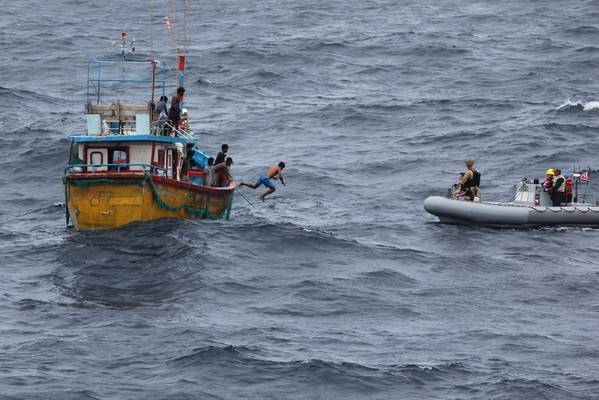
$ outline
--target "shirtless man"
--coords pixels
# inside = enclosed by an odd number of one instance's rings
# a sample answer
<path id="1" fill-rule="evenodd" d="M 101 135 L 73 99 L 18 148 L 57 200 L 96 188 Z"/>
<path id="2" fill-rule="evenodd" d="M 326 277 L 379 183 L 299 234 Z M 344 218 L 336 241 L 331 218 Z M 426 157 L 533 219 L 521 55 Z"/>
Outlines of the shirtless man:
<path id="1" fill-rule="evenodd" d="M 284 186 L 285 184 L 282 171 L 285 167 L 285 162 L 279 162 L 278 165 L 270 167 L 265 174 L 261 174 L 255 184 L 251 184 L 240 182 L 239 187 L 246 186 L 256 190 L 259 187 L 263 184 L 269 189 L 259 197 L 264 202 L 266 196 L 276 191 L 275 187 L 271 180 L 272 179 L 279 179 Z"/>
<path id="2" fill-rule="evenodd" d="M 227 157 L 224 162 L 218 163 L 220 164 L 215 164 L 212 168 L 213 177 L 212 178 L 212 186 L 221 187 L 225 187 L 229 179 L 231 179 L 230 172 L 231 166 L 233 163 L 232 157 Z"/>

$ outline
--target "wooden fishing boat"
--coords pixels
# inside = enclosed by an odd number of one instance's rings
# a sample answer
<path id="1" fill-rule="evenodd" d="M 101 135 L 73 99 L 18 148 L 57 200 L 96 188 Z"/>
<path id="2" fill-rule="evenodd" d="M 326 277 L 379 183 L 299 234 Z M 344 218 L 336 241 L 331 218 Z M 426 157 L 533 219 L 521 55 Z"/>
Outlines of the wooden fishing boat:
<path id="1" fill-rule="evenodd" d="M 137 221 L 146 221 L 164 218 L 216 219 L 229 217 L 236 183 L 231 179 L 225 176 L 218 187 L 206 185 L 203 171 L 207 158 L 197 145 L 197 141 L 186 120 L 176 127 L 156 116 L 154 110 L 154 95 L 157 87 L 161 87 L 164 95 L 165 83 L 156 79 L 157 60 L 123 51 L 118 57 L 107 57 L 90 60 L 88 67 L 87 102 L 86 110 L 87 124 L 86 134 L 70 136 L 70 148 L 68 162 L 65 168 L 64 182 L 67 225 L 71 221 L 76 229 L 101 229 L 114 228 Z M 100 89 L 102 85 L 115 85 L 133 83 L 147 87 L 151 86 L 152 94 L 148 103 L 130 103 L 115 101 L 108 104 L 101 104 Z M 144 63 L 152 68 L 152 80 L 133 80 L 122 77 L 118 79 L 104 79 L 99 71 L 91 73 L 95 66 L 100 70 L 107 63 L 116 63 L 123 65 L 127 63 Z"/>

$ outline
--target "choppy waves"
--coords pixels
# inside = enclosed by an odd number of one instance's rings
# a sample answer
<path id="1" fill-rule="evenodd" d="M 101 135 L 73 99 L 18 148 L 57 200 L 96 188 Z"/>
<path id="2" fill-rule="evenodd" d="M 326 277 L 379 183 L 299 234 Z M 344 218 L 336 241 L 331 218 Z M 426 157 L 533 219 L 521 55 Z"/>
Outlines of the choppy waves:
<path id="1" fill-rule="evenodd" d="M 212 154 L 225 142 L 230 145 L 236 179 L 251 181 L 267 166 L 282 159 L 288 164 L 286 181 L 265 204 L 257 200 L 261 190 L 240 189 L 248 201 L 237 195 L 230 221 L 152 221 L 101 232 L 76 232 L 64 226 L 62 175 L 68 144 L 64 137 L 84 129 L 85 59 L 108 50 L 122 28 L 137 38 L 139 50 L 147 48 L 147 2 L 130 1 L 131 12 L 115 13 L 112 3 L 46 2 L 8 2 L 0 35 L 6 62 L 0 66 L 0 141 L 5 152 L 0 162 L 0 227 L 2 334 L 0 349 L 0 397 L 10 399 L 304 399 L 595 398 L 598 392 L 596 322 L 599 293 L 597 229 L 489 229 L 439 224 L 421 208 L 425 196 L 445 193 L 468 158 L 475 158 L 482 173 L 484 199 L 505 200 L 522 176 L 541 177 L 548 167 L 596 166 L 599 146 L 593 139 L 597 129 L 596 70 L 596 13 L 587 2 L 575 6 L 514 2 L 479 5 L 462 3 L 326 2 L 303 4 L 267 2 L 192 3 L 187 101 L 200 145 Z M 163 55 L 168 80 L 175 76 L 170 39 L 159 20 L 154 29 L 155 51 Z"/>

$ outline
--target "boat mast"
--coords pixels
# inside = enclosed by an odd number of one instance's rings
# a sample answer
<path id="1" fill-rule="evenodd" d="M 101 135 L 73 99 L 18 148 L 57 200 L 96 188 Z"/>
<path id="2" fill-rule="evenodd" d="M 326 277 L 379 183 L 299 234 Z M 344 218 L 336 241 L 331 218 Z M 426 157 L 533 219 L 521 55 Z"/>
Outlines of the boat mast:
<path id="1" fill-rule="evenodd" d="M 154 57 L 154 47 L 153 40 L 154 42 L 153 27 L 153 21 L 154 13 L 153 0 L 148 0 L 149 27 L 150 39 L 150 56 L 152 64 L 152 76 L 151 97 L 151 101 L 150 120 L 153 121 L 154 117 L 155 91 L 156 69 L 156 61 Z"/>
<path id="2" fill-rule="evenodd" d="M 190 0 L 183 0 L 183 43 L 181 48 L 179 45 L 179 41 L 175 25 L 177 10 L 177 0 L 171 0 L 170 15 L 164 18 L 166 28 L 170 33 L 173 49 L 175 53 L 177 61 L 177 75 L 176 80 L 179 86 L 183 87 L 185 84 L 185 59 L 188 48 L 188 12 Z"/>
<path id="3" fill-rule="evenodd" d="M 185 84 L 185 58 L 187 53 L 188 47 L 188 12 L 189 0 L 184 0 L 183 15 L 184 34 L 183 43 L 183 52 L 179 56 L 178 68 L 179 70 L 179 86 L 184 88 Z"/>
<path id="4" fill-rule="evenodd" d="M 152 64 L 152 78 L 151 99 L 151 103 L 150 118 L 152 122 L 154 117 L 155 92 L 155 88 L 156 68 L 156 62 L 157 61 L 152 58 L 151 62 Z"/>

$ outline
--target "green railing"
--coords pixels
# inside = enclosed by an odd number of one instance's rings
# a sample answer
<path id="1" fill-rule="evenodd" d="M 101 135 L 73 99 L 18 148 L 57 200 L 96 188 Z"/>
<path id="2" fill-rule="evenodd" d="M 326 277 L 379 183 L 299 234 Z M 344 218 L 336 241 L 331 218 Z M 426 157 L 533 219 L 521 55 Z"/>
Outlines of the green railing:
<path id="1" fill-rule="evenodd" d="M 161 167 L 140 163 L 114 163 L 110 164 L 70 164 L 65 166 L 64 173 L 66 174 L 73 171 L 76 168 L 80 168 L 82 173 L 86 168 L 88 173 L 114 171 L 120 172 L 124 169 L 131 168 L 129 167 L 141 168 L 141 171 L 146 172 L 155 173 L 159 172 L 166 176 L 167 174 L 167 169 Z M 97 171 L 96 168 L 107 168 L 107 171 Z M 114 168 L 112 170 L 109 168 Z"/>

